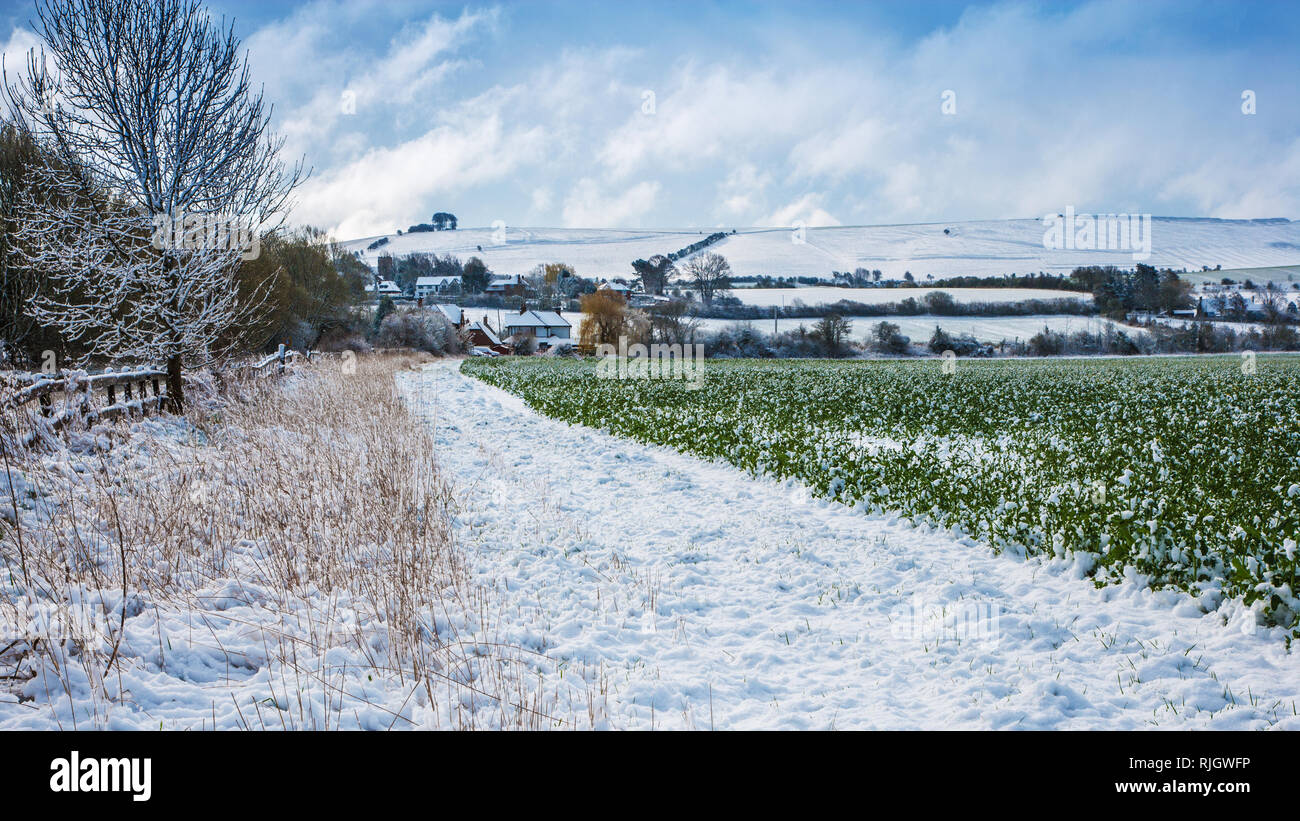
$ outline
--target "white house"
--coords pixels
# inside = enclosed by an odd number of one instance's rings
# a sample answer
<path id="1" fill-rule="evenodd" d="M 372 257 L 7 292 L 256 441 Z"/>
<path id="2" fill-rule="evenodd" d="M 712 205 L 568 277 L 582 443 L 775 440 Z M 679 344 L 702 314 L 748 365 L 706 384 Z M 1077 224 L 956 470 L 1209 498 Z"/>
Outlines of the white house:
<path id="1" fill-rule="evenodd" d="M 417 278 L 415 285 L 415 297 L 427 299 L 430 295 L 461 291 L 461 276 L 422 276 Z"/>
<path id="2" fill-rule="evenodd" d="M 534 311 L 526 310 L 503 319 L 503 330 L 506 336 L 513 336 L 519 333 L 531 334 L 540 340 L 555 339 L 571 339 L 572 324 L 557 311 Z"/>
<path id="3" fill-rule="evenodd" d="M 599 290 L 611 291 L 619 294 L 625 297 L 629 296 L 633 291 L 632 287 L 620 283 L 606 281 L 599 286 Z"/>
<path id="4" fill-rule="evenodd" d="M 378 279 L 365 286 L 365 290 L 370 297 L 377 298 L 381 298 L 387 296 L 395 298 L 403 295 L 399 286 L 390 280 L 386 279 Z"/>

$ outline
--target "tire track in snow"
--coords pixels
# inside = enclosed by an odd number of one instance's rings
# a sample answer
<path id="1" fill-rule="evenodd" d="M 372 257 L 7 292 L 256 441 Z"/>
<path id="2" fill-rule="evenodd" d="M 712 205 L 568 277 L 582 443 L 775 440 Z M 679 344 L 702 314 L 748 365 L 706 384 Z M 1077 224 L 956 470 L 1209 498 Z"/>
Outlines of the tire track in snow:
<path id="1" fill-rule="evenodd" d="M 1300 729 L 1300 660 L 1235 604 L 1206 614 L 1184 593 L 1147 591 L 1138 581 L 1098 590 L 1068 562 L 1001 556 L 967 539 L 811 498 L 800 485 L 755 479 L 733 468 L 538 416 L 515 397 L 458 373 L 458 362 L 444 362 L 404 378 L 408 398 L 437 433 L 438 461 L 459 489 L 458 537 L 483 585 L 500 590 L 502 639 L 544 653 L 567 677 L 577 700 L 589 698 L 595 726 L 655 728 L 1263 728 Z"/>

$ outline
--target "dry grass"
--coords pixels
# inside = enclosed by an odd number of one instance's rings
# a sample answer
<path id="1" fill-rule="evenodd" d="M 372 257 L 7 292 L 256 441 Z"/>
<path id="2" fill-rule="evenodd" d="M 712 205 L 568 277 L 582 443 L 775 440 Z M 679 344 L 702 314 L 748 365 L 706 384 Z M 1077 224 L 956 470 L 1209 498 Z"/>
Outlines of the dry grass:
<path id="1" fill-rule="evenodd" d="M 0 726 L 330 729 L 364 727 L 537 728 L 573 725 L 571 707 L 561 719 L 540 659 L 494 639 L 491 594 L 473 583 L 452 538 L 453 492 L 435 465 L 433 434 L 408 411 L 395 386 L 395 373 L 429 359 L 412 353 L 320 360 L 293 376 L 229 381 L 181 420 L 161 418 L 90 431 L 69 449 L 9 461 L 1 476 L 0 569 L 0 634 Z"/>

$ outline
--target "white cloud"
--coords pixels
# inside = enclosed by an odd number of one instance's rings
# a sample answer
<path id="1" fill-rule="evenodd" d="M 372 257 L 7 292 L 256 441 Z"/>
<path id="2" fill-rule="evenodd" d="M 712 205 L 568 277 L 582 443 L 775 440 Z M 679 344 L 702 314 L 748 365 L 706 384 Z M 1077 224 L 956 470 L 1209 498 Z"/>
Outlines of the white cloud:
<path id="1" fill-rule="evenodd" d="M 513 9 L 419 18 L 375 47 L 339 35 L 368 15 L 396 14 L 388 6 L 320 0 L 249 39 L 255 69 L 277 75 L 267 92 L 284 93 L 280 125 L 319 171 L 300 198 L 299 219 L 371 231 L 403 224 L 453 195 L 462 216 L 578 226 L 661 227 L 714 224 L 822 225 L 1034 216 L 1070 205 L 1089 210 L 1246 216 L 1300 216 L 1296 143 L 1300 112 L 1264 105 L 1255 119 L 1240 116 L 1234 77 L 1251 76 L 1263 101 L 1285 98 L 1286 83 L 1263 89 L 1252 54 L 1147 37 L 1141 50 L 1115 44 L 1161 19 L 1160 5 L 1097 1 L 1059 12 L 1017 3 L 972 8 L 954 25 L 911 42 L 864 28 L 852 47 L 819 48 L 786 31 L 752 31 L 739 19 L 736 30 L 758 35 L 772 46 L 747 52 L 706 47 L 717 35 L 647 45 L 634 39 L 594 49 L 559 41 L 552 50 L 513 59 L 514 39 L 531 35 L 510 25 Z M 357 93 L 357 117 L 342 116 L 338 97 L 345 88 Z M 956 92 L 956 115 L 941 113 L 941 93 Z M 655 93 L 654 114 L 642 111 L 644 89 Z M 1294 56 L 1276 55 L 1284 66 L 1294 66 Z"/>
<path id="2" fill-rule="evenodd" d="M 3 68 L 9 75 L 11 80 L 25 71 L 29 52 L 33 49 L 39 49 L 40 41 L 31 29 L 21 26 L 17 26 L 11 32 L 7 40 L 2 47 L 3 59 Z"/>
<path id="3" fill-rule="evenodd" d="M 820 206 L 822 195 L 814 193 L 804 195 L 780 208 L 757 223 L 759 226 L 788 227 L 801 223 L 806 227 L 825 227 L 843 224 Z"/>
<path id="4" fill-rule="evenodd" d="M 766 190 L 772 183 L 771 175 L 751 163 L 745 162 L 732 169 L 725 180 L 719 186 L 719 212 L 733 218 L 752 218 L 757 211 L 763 207 L 766 201 Z"/>
<path id="5" fill-rule="evenodd" d="M 363 236 L 391 232 L 408 223 L 420 204 L 435 195 L 461 194 L 479 185 L 504 179 L 520 166 L 540 160 L 544 138 L 539 129 L 507 131 L 499 117 L 492 116 L 480 121 L 453 120 L 434 128 L 419 137 L 396 146 L 370 149 L 364 156 L 336 170 L 326 172 L 309 181 L 299 192 L 298 219 L 305 223 L 328 227 L 339 237 Z"/>
<path id="6" fill-rule="evenodd" d="M 596 181 L 590 178 L 580 179 L 565 200 L 563 218 L 565 227 L 610 228 L 634 228 L 640 225 L 640 221 L 654 206 L 661 185 L 657 182 L 649 181 L 640 182 L 620 192 L 611 194 L 604 192 Z"/>

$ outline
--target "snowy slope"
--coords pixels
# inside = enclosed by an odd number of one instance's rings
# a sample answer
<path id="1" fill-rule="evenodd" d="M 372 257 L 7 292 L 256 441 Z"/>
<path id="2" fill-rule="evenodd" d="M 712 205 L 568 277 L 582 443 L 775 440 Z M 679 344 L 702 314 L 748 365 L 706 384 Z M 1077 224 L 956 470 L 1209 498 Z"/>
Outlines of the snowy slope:
<path id="1" fill-rule="evenodd" d="M 808 228 L 802 243 L 790 228 L 742 228 L 711 248 L 726 256 L 737 274 L 828 276 L 832 270 L 881 269 L 888 277 L 901 277 L 906 270 L 918 276 L 1046 272 L 1067 272 L 1078 265 L 1101 264 L 1134 265 L 1133 253 L 1044 249 L 1042 223 L 1036 219 L 952 223 Z M 503 235 L 488 227 L 391 236 L 388 244 L 372 252 L 365 249 L 376 237 L 346 242 L 372 264 L 382 252 L 400 255 L 416 252 L 452 253 L 464 259 L 477 254 L 497 273 L 523 273 L 540 263 L 566 261 L 584 276 L 630 276 L 630 260 L 675 251 L 716 230 L 650 231 L 507 227 Z M 1230 220 L 1156 217 L 1153 222 L 1150 264 L 1200 271 L 1202 265 L 1236 269 L 1300 265 L 1300 220 Z M 1292 270 L 1274 276 L 1297 276 Z"/>
<path id="2" fill-rule="evenodd" d="M 1206 615 L 1186 594 L 1148 592 L 1137 582 L 1097 590 L 1069 564 L 995 555 L 981 544 L 812 499 L 801 486 L 753 479 L 732 468 L 539 417 L 514 397 L 459 374 L 451 362 L 408 376 L 407 391 L 436 426 L 440 463 L 463 492 L 457 539 L 482 584 L 502 594 L 501 640 L 533 648 L 591 697 L 602 726 L 650 728 L 1187 728 L 1300 728 L 1300 657 L 1287 654 L 1279 635 L 1267 635 L 1235 604 Z M 975 615 L 970 631 L 942 625 Z"/>

